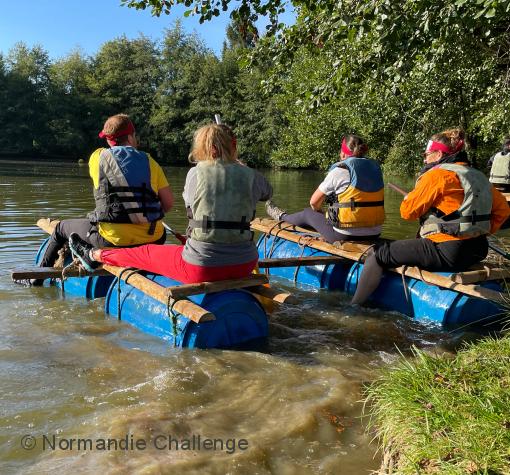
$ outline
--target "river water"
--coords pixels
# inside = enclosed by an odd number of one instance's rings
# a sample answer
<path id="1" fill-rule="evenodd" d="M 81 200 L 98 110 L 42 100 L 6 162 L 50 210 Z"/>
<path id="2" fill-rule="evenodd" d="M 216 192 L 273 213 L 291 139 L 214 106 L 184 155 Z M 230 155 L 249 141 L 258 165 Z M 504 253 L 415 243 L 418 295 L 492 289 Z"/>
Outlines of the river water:
<path id="1" fill-rule="evenodd" d="M 392 362 L 412 346 L 447 349 L 456 345 L 460 337 L 432 326 L 417 323 L 398 314 L 352 308 L 343 294 L 294 290 L 302 303 L 298 308 L 277 309 L 270 318 L 270 338 L 263 351 L 178 350 L 123 323 L 104 315 L 102 299 L 92 301 L 62 296 L 57 288 L 25 288 L 10 281 L 9 269 L 30 265 L 45 234 L 34 225 L 39 217 L 68 218 L 82 216 L 92 209 L 93 199 L 86 168 L 74 164 L 28 163 L 0 161 L 0 402 L 0 473 L 49 474 L 258 474 L 296 475 L 315 474 L 366 474 L 378 468 L 381 458 L 366 429 L 367 421 L 361 417 L 364 386 L 378 376 L 378 370 Z M 319 172 L 267 171 L 267 175 L 275 189 L 275 201 L 294 212 L 307 205 L 309 197 L 323 176 Z M 394 238 L 414 236 L 415 225 L 402 222 L 398 216 L 399 195 L 389 190 L 386 197 L 388 216 L 383 235 Z M 177 229 L 185 229 L 184 206 L 180 197 L 187 169 L 168 167 L 165 171 L 177 198 L 175 207 L 166 220 Z M 224 439 L 225 446 L 210 450 L 175 450 L 175 442 L 166 443 L 168 435 L 177 441 L 193 437 Z M 124 439 L 128 436 L 128 451 L 110 444 L 110 451 L 94 444 L 102 439 Z M 70 449 L 72 438 L 93 439 L 94 450 Z"/>

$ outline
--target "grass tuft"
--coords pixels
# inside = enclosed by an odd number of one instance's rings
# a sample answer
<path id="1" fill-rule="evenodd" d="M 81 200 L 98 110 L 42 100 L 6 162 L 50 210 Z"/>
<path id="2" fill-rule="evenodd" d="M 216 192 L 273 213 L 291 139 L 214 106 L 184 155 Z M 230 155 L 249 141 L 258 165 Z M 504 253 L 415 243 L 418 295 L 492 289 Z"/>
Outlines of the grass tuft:
<path id="1" fill-rule="evenodd" d="M 370 425 L 379 439 L 385 455 L 381 473 L 416 474 L 510 474 L 510 338 L 506 337 L 499 340 L 489 339 L 469 345 L 453 358 L 433 356 L 417 349 L 413 350 L 415 358 L 404 360 L 395 367 L 385 370 L 381 378 L 367 389 L 366 409 L 370 416 Z"/>

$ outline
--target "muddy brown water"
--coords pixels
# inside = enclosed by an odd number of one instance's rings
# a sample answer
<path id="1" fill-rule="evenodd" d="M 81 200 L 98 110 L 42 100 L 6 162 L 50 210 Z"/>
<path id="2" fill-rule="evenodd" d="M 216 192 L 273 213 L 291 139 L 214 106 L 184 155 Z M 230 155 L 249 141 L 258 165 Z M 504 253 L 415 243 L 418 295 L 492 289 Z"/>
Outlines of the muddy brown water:
<path id="1" fill-rule="evenodd" d="M 63 298 L 57 288 L 27 288 L 13 284 L 8 273 L 11 268 L 31 265 L 44 235 L 34 224 L 40 216 L 63 218 L 82 216 L 92 209 L 93 202 L 87 168 L 74 164 L 0 161 L 0 304 L 0 473 L 59 474 L 265 474 L 290 475 L 321 474 L 367 474 L 379 467 L 380 457 L 362 415 L 363 388 L 377 377 L 379 369 L 391 363 L 412 347 L 450 349 L 467 335 L 451 334 L 435 326 L 417 323 L 400 315 L 373 309 L 356 309 L 348 305 L 348 297 L 336 292 L 314 292 L 278 285 L 296 292 L 301 306 L 277 309 L 270 318 L 270 336 L 266 346 L 257 351 L 178 350 L 121 322 L 104 315 L 102 299 L 91 301 L 69 297 Z M 266 171 L 275 189 L 275 201 L 293 212 L 307 205 L 309 196 L 323 176 L 320 172 Z M 394 238 L 413 237 L 416 225 L 402 222 L 398 216 L 399 195 L 387 191 L 388 216 L 383 235 Z M 166 167 L 166 173 L 177 198 L 175 207 L 166 220 L 177 229 L 184 230 L 184 206 L 180 196 L 187 169 Z M 198 439 L 215 439 L 213 449 L 198 448 Z M 110 438 L 110 447 L 100 445 Z"/>

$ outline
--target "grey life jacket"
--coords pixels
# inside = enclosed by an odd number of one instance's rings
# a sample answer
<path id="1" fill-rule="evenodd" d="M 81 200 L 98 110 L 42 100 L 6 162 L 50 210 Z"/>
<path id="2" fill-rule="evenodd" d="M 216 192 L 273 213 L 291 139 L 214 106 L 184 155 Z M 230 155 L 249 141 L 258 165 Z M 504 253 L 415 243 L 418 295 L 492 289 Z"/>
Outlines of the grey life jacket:
<path id="1" fill-rule="evenodd" d="M 193 203 L 191 209 L 192 217 L 189 221 L 191 236 L 195 240 L 212 243 L 238 243 L 251 240 L 254 234 L 250 231 L 250 223 L 256 214 L 252 199 L 252 192 L 255 175 L 254 169 L 238 164 L 218 160 L 213 162 L 200 162 L 196 165 L 197 173 L 197 184 Z"/>
<path id="2" fill-rule="evenodd" d="M 103 149 L 100 155 L 99 164 L 99 186 L 94 190 L 95 210 L 89 214 L 89 219 L 94 223 L 106 222 L 111 223 L 152 224 L 149 229 L 149 234 L 153 234 L 156 224 L 164 215 L 158 196 L 152 189 L 149 157 L 145 153 L 128 146 L 116 146 L 109 149 Z"/>
<path id="3" fill-rule="evenodd" d="M 436 167 L 454 172 L 459 179 L 464 192 L 464 198 L 458 210 L 447 215 L 436 209 L 430 209 L 428 216 L 423 216 L 421 221 L 420 236 L 425 237 L 432 234 L 443 233 L 458 237 L 475 237 L 489 233 L 492 205 L 492 191 L 491 184 L 483 173 L 471 167 L 457 164 L 443 164 Z"/>
<path id="4" fill-rule="evenodd" d="M 502 152 L 498 152 L 494 157 L 490 172 L 490 182 L 494 184 L 510 185 L 510 153 L 503 154 Z"/>

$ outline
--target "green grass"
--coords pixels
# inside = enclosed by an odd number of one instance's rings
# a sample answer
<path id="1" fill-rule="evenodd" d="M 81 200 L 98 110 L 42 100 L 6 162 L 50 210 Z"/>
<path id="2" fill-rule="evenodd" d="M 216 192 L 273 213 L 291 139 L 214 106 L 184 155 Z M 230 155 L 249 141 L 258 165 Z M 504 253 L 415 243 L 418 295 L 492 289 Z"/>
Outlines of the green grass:
<path id="1" fill-rule="evenodd" d="M 367 391 L 366 409 L 370 416 L 370 427 L 374 429 L 385 455 L 385 461 L 382 468 L 383 473 L 414 474 L 510 474 L 510 337 L 498 340 L 488 339 L 468 346 L 452 358 L 432 356 L 415 349 L 415 359 L 402 361 L 399 365 L 386 371 Z"/>

